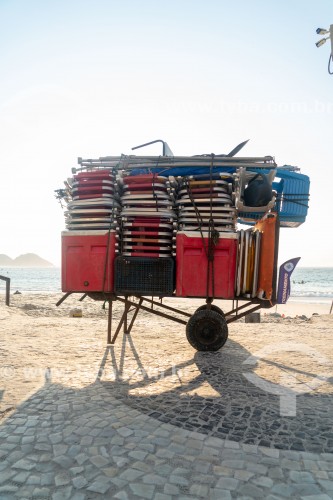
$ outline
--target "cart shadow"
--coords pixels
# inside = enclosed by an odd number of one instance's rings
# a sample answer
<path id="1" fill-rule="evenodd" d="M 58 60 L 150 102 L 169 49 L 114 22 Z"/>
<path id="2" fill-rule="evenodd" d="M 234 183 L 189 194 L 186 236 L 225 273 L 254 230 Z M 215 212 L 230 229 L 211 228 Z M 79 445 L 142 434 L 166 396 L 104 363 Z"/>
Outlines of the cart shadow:
<path id="1" fill-rule="evenodd" d="M 296 400 L 297 415 L 281 416 L 280 397 L 265 391 L 250 382 L 245 376 L 253 373 L 254 367 L 243 363 L 250 357 L 251 353 L 234 341 L 229 339 L 224 348 L 216 352 L 196 352 L 194 357 L 151 375 L 152 366 L 144 366 L 130 335 L 124 335 L 120 355 L 118 360 L 114 346 L 107 347 L 104 353 L 96 380 L 115 396 L 127 405 L 163 422 L 172 424 L 187 430 L 200 432 L 250 444 L 257 444 L 282 449 L 303 450 L 316 452 L 333 451 L 333 434 L 327 422 L 333 418 L 333 395 L 310 392 L 306 394 L 298 394 Z M 304 375 L 314 378 L 316 374 L 267 360 L 267 366 L 296 375 Z M 128 376 L 125 369 L 127 347 L 135 360 L 138 368 Z M 104 375 L 113 370 L 114 380 L 108 381 Z M 191 376 L 186 376 L 188 369 Z"/>
<path id="2" fill-rule="evenodd" d="M 121 347 L 106 347 L 99 365 L 95 381 L 79 389 L 71 386 L 53 382 L 51 369 L 45 371 L 45 385 L 18 407 L 14 414 L 1 424 L 2 436 L 11 435 L 13 422 L 18 418 L 37 418 L 38 424 L 33 432 L 60 432 L 68 427 L 69 440 L 75 447 L 83 435 L 91 433 L 91 425 L 96 426 L 100 420 L 101 429 L 108 422 L 105 432 L 105 439 L 114 432 L 111 424 L 117 421 L 117 407 L 123 416 L 127 409 L 135 409 L 138 416 L 141 414 L 188 431 L 197 431 L 207 435 L 244 443 L 266 446 L 273 448 L 315 452 L 333 453 L 333 433 L 331 427 L 333 416 L 333 395 L 310 393 L 297 396 L 297 416 L 280 416 L 280 402 L 278 396 L 265 392 L 251 383 L 243 374 L 253 372 L 254 367 L 242 364 L 251 354 L 239 344 L 230 339 L 219 352 L 199 352 L 185 356 L 178 364 L 164 363 L 163 370 L 152 372 L 152 368 L 160 368 L 143 361 L 131 336 L 124 335 Z M 128 373 L 129 361 L 135 369 Z M 279 366 L 283 369 L 292 370 L 287 366 Z M 130 416 L 136 418 L 132 411 Z"/>

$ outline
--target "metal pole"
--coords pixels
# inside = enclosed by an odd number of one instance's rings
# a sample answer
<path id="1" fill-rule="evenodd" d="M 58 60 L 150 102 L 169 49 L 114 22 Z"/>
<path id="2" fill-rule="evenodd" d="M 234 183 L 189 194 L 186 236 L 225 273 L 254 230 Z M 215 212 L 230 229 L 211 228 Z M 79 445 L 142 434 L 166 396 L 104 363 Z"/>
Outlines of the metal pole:
<path id="1" fill-rule="evenodd" d="M 10 304 L 10 279 L 9 277 L 6 281 L 6 305 L 9 306 Z"/>
<path id="2" fill-rule="evenodd" d="M 124 314 L 125 314 L 124 318 L 124 322 L 123 329 L 125 335 L 127 332 L 127 313 L 128 315 L 129 306 L 127 305 L 128 299 L 127 295 L 126 297 L 125 295 L 125 307 Z"/>
<path id="3" fill-rule="evenodd" d="M 136 309 L 132 317 L 129 327 L 127 329 L 126 333 L 129 334 L 130 334 L 132 328 L 134 324 L 136 318 L 138 314 L 142 303 L 144 299 L 142 298 L 144 297 L 140 297 L 139 303 L 139 307 L 137 308 Z"/>
<path id="4" fill-rule="evenodd" d="M 112 318 L 112 300 L 109 300 L 108 315 L 108 321 L 107 338 L 107 344 L 111 344 L 111 336 Z"/>
<path id="5" fill-rule="evenodd" d="M 0 279 L 4 280 L 6 283 L 6 289 L 5 302 L 8 307 L 10 304 L 10 279 L 9 277 L 1 276 L 0 275 Z"/>
<path id="6" fill-rule="evenodd" d="M 63 296 L 56 304 L 57 307 L 61 305 L 61 303 L 65 301 L 73 292 L 68 292 L 63 295 Z"/>

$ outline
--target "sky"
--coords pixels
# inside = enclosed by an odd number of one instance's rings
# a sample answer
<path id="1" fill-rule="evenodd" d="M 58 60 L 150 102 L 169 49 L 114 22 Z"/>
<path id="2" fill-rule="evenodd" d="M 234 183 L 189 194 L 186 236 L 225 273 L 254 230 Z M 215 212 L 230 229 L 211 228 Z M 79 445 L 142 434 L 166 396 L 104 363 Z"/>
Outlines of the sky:
<path id="1" fill-rule="evenodd" d="M 59 266 L 61 261 L 61 233 L 65 228 L 63 209 L 53 195 L 77 164 L 77 157 L 90 158 L 131 153 L 131 147 L 156 139 L 166 140 L 176 156 L 209 153 L 227 153 L 244 140 L 251 139 L 239 156 L 274 156 L 277 163 L 297 166 L 312 180 L 308 220 L 297 229 L 281 229 L 279 261 L 301 256 L 300 266 L 333 266 L 333 241 L 331 216 L 333 185 L 333 75 L 328 75 L 327 64 L 331 48 L 330 41 L 318 49 L 315 44 L 320 37 L 315 33 L 317 27 L 328 28 L 333 21 L 333 4 L 331 0 L 239 0 L 235 2 L 217 0 L 0 0 L 0 53 L 1 67 L 0 90 L 0 187 L 0 252 L 13 258 L 25 253 L 35 253 Z M 145 154 L 160 154 L 160 146 L 145 150 Z"/>

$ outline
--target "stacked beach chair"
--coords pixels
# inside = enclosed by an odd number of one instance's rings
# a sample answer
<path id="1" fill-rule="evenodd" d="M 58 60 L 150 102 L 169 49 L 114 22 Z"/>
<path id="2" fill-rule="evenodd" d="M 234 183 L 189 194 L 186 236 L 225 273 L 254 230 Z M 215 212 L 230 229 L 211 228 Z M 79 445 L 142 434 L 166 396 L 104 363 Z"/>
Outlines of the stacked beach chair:
<path id="1" fill-rule="evenodd" d="M 120 229 L 118 235 L 118 256 L 115 260 L 115 293 L 127 295 L 137 294 L 144 295 L 172 295 L 174 288 L 174 260 L 172 256 L 172 249 L 173 227 L 176 215 L 173 208 L 173 194 L 167 177 L 153 174 L 132 175 L 134 176 L 125 175 L 122 179 L 122 192 L 121 201 L 122 207 Z"/>
<path id="2" fill-rule="evenodd" d="M 111 170 L 96 170 L 79 173 L 69 180 L 69 186 L 72 200 L 67 203 L 67 210 L 65 213 L 67 230 L 86 230 L 115 229 L 117 224 L 117 218 L 120 212 L 120 204 L 115 176 Z"/>
<path id="3" fill-rule="evenodd" d="M 211 177 L 208 175 L 195 175 L 188 177 L 178 179 L 180 186 L 177 198 L 176 205 L 178 209 L 178 229 L 182 231 L 208 231 L 211 219 L 214 221 L 214 227 L 219 231 L 235 231 L 236 221 L 236 211 L 232 195 L 233 187 L 233 179 L 232 175 L 213 174 Z"/>
<path id="4" fill-rule="evenodd" d="M 237 220 L 234 199 L 233 174 L 227 174 L 212 173 L 178 178 L 179 189 L 176 201 L 178 216 L 177 230 L 174 239 L 174 255 L 176 259 L 176 295 L 182 297 L 218 296 L 224 298 L 232 298 L 234 293 L 234 285 L 237 250 L 237 241 L 236 224 Z"/>
<path id="5" fill-rule="evenodd" d="M 175 218 L 175 213 L 173 209 L 173 198 L 167 177 L 159 176 L 151 174 L 146 175 L 126 176 L 122 178 L 123 186 L 123 190 L 121 198 L 122 209 L 121 212 L 121 225 L 118 239 L 119 253 L 124 256 L 133 257 L 150 257 L 157 258 L 170 257 L 172 253 L 173 222 Z"/>
<path id="6" fill-rule="evenodd" d="M 232 299 L 238 297 L 255 298 L 263 287 L 259 284 L 261 247 L 265 247 L 265 233 L 275 210 L 280 214 L 281 225 L 298 225 L 305 221 L 309 182 L 306 175 L 302 186 L 290 187 L 292 180 L 299 181 L 299 175 L 285 167 L 278 172 L 279 183 L 273 180 L 277 168 L 273 157 L 237 157 L 221 155 L 201 155 L 189 157 L 120 155 L 78 161 L 80 167 L 73 169 L 74 176 L 66 182 L 66 189 L 57 190 L 57 198 L 66 202 L 66 230 L 62 236 L 62 286 L 64 291 L 107 292 L 123 295 L 137 295 L 222 298 Z M 266 179 L 273 186 L 272 197 L 265 206 L 258 202 L 250 206 L 245 204 L 250 185 L 257 178 Z M 237 216 L 239 221 L 257 227 L 237 231 Z M 267 218 L 264 229 L 256 225 L 266 212 Z M 274 249 L 262 252 L 270 254 Z"/>
<path id="7" fill-rule="evenodd" d="M 121 205 L 118 194 L 118 184 L 115 175 L 111 169 L 96 169 L 78 173 L 65 183 L 67 188 L 66 193 L 67 209 L 65 216 L 67 230 L 62 233 L 62 291 L 71 292 L 75 291 L 87 293 L 94 292 L 113 292 L 114 261 L 116 256 L 116 234 Z"/>

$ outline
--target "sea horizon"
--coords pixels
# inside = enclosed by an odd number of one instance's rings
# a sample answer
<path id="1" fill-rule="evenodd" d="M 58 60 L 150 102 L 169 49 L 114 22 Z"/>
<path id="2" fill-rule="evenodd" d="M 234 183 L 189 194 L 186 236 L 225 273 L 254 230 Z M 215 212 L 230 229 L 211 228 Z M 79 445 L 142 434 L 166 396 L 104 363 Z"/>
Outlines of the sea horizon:
<path id="1" fill-rule="evenodd" d="M 291 276 L 291 289 L 290 300 L 293 301 L 330 304 L 333 299 L 333 267 L 322 266 L 310 267 L 305 266 L 303 267 L 297 267 Z M 18 291 L 22 293 L 62 293 L 61 286 L 61 266 L 47 267 L 0 267 L 0 268 L 0 275 L 10 278 L 10 293 L 12 294 Z M 4 294 L 6 290 L 6 285 L 5 281 L 0 279 L 0 294 Z"/>

